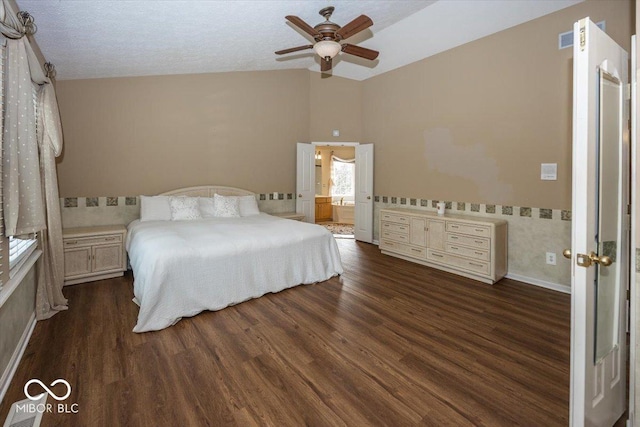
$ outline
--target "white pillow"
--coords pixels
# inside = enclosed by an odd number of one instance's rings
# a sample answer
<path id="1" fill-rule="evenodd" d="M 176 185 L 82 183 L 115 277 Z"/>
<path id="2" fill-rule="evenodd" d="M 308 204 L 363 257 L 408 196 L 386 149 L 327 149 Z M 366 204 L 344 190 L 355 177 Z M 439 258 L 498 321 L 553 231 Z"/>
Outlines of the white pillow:
<path id="1" fill-rule="evenodd" d="M 215 206 L 213 198 L 205 197 L 199 197 L 198 200 L 200 212 L 203 218 L 210 218 L 215 217 Z"/>
<path id="2" fill-rule="evenodd" d="M 238 197 L 230 196 L 232 197 L 227 197 L 216 194 L 214 194 L 214 216 L 219 217 L 240 217 L 239 205 L 239 201 Z"/>
<path id="3" fill-rule="evenodd" d="M 259 215 L 260 213 L 257 202 L 255 196 L 249 195 L 245 196 L 238 196 L 239 202 L 239 208 L 240 216 L 243 217 Z"/>
<path id="4" fill-rule="evenodd" d="M 178 220 L 193 220 L 202 218 L 199 208 L 198 198 L 194 197 L 170 197 L 171 220 L 175 221 Z"/>
<path id="5" fill-rule="evenodd" d="M 171 220 L 171 212 L 169 200 L 169 196 L 140 196 L 141 208 L 141 221 L 145 221 L 162 220 L 167 221 Z"/>

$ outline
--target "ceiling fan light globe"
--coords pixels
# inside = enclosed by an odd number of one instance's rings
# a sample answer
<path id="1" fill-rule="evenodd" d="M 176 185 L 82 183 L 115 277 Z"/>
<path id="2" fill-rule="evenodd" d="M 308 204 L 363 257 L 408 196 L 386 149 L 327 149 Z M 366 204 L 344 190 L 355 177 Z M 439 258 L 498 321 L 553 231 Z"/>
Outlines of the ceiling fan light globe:
<path id="1" fill-rule="evenodd" d="M 313 47 L 314 51 L 322 58 L 326 60 L 326 58 L 333 58 L 341 51 L 342 47 L 339 43 L 329 40 L 324 40 L 316 43 Z"/>

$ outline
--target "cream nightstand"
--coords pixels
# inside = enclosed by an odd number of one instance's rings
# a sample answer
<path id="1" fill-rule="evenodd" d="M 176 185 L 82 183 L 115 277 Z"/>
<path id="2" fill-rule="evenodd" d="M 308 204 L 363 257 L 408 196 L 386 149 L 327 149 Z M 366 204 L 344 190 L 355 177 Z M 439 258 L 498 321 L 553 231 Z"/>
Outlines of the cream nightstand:
<path id="1" fill-rule="evenodd" d="M 282 213 L 277 213 L 271 214 L 271 215 L 283 218 L 295 220 L 299 221 L 303 221 L 305 217 L 305 215 L 294 212 L 284 212 Z"/>
<path id="2" fill-rule="evenodd" d="M 65 261 L 64 285 L 69 285 L 122 276 L 127 267 L 126 260 L 125 244 L 126 228 L 120 224 L 112 226 L 101 226 L 63 229 L 63 241 Z"/>

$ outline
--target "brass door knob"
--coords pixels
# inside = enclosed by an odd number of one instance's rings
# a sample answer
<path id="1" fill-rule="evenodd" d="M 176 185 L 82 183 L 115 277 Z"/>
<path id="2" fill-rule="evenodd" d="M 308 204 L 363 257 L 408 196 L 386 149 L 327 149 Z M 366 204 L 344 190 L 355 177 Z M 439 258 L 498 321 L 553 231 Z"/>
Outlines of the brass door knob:
<path id="1" fill-rule="evenodd" d="M 304 195 L 300 194 L 299 193 L 298 198 L 302 198 L 303 196 Z"/>
<path id="2" fill-rule="evenodd" d="M 613 261 L 612 260 L 609 256 L 599 256 L 593 252 L 591 252 L 589 256 L 592 262 L 596 263 L 602 266 L 606 267 L 611 265 Z"/>
<path id="3" fill-rule="evenodd" d="M 367 200 L 370 200 L 371 198 L 371 196 L 367 196 Z"/>
<path id="4" fill-rule="evenodd" d="M 562 253 L 565 258 L 570 259 L 571 259 L 571 249 L 564 249 Z"/>

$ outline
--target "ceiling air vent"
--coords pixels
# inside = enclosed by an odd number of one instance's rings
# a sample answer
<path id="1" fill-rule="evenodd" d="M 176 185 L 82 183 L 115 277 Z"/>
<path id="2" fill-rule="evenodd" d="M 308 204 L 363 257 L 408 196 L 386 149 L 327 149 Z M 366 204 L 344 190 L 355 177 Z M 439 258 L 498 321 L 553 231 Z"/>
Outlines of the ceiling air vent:
<path id="1" fill-rule="evenodd" d="M 559 34 L 558 39 L 559 45 L 559 49 L 567 48 L 573 46 L 573 31 L 569 31 Z M 603 31 L 607 31 L 605 29 L 605 21 L 601 21 L 595 24 Z"/>

